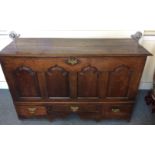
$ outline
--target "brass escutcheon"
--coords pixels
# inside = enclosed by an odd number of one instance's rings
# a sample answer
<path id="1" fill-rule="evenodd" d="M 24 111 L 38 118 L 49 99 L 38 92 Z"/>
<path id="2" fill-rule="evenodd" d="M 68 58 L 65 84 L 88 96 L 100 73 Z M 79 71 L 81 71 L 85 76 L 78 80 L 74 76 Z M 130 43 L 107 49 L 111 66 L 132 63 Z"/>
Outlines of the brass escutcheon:
<path id="1" fill-rule="evenodd" d="M 37 108 L 33 107 L 34 108 L 28 108 L 29 113 L 33 114 L 33 112 L 34 114 Z"/>
<path id="2" fill-rule="evenodd" d="M 79 107 L 77 106 L 71 106 L 70 109 L 74 112 L 78 111 L 79 109 Z"/>
<path id="3" fill-rule="evenodd" d="M 112 108 L 112 112 L 116 113 L 121 111 L 120 110 L 119 108 L 118 108 Z"/>
<path id="4" fill-rule="evenodd" d="M 68 64 L 73 65 L 77 64 L 78 62 L 78 60 L 74 57 L 70 57 L 67 61 Z"/>

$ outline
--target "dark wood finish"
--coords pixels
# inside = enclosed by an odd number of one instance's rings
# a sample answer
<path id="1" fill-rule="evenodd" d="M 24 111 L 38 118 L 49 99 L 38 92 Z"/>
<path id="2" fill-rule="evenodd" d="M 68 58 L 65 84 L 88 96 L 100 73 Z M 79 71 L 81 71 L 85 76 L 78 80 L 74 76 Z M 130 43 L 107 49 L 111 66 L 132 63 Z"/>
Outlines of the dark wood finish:
<path id="1" fill-rule="evenodd" d="M 133 105 L 130 105 L 126 104 L 122 105 L 118 103 L 117 105 L 110 105 L 112 104 L 106 105 L 104 106 L 105 110 L 104 108 L 105 116 L 107 118 L 117 118 L 122 119 L 127 118 L 125 119 L 130 119 L 131 113 L 132 113 Z"/>
<path id="2" fill-rule="evenodd" d="M 53 119 L 59 117 L 65 117 L 72 113 L 75 113 L 81 117 L 79 118 L 100 120 L 104 118 L 112 118 L 129 119 L 131 116 L 134 103 L 138 88 L 139 83 L 143 70 L 147 56 L 152 55 L 136 42 L 131 39 L 50 39 L 20 38 L 13 42 L 5 48 L 4 48 L 0 54 L 0 59 L 2 66 L 18 115 L 23 118 L 40 117 L 47 117 Z"/>
<path id="3" fill-rule="evenodd" d="M 63 68 L 58 66 L 54 66 L 54 67 L 49 68 L 47 72 L 46 73 L 46 82 L 48 94 L 49 97 L 68 97 L 69 95 L 69 85 L 68 72 L 66 72 Z"/>
<path id="4" fill-rule="evenodd" d="M 127 97 L 128 93 L 128 87 L 130 86 L 130 82 L 132 74 L 132 72 L 130 68 L 124 65 L 122 65 L 118 67 L 114 69 L 115 70 L 111 72 L 109 76 L 111 77 L 109 77 L 108 90 L 108 95 L 106 96 L 111 97 Z"/>
<path id="5" fill-rule="evenodd" d="M 69 87 L 70 91 L 70 97 L 73 98 L 77 98 L 77 73 L 75 72 L 70 72 L 69 77 L 70 75 L 69 80 L 70 84 L 69 82 L 70 89 Z"/>
<path id="6" fill-rule="evenodd" d="M 48 115 L 47 114 L 47 111 L 45 107 L 43 106 L 22 106 L 18 105 L 20 106 L 16 106 L 16 110 L 19 116 L 19 117 L 23 118 L 26 117 L 24 118 L 29 117 L 44 116 Z"/>
<path id="7" fill-rule="evenodd" d="M 99 74 L 99 78 L 98 81 L 99 79 L 98 83 L 98 87 L 99 93 L 98 91 L 99 95 L 98 93 L 100 99 L 101 98 L 105 98 L 106 96 L 108 85 L 109 72 L 105 71 L 107 72 L 102 72 Z"/>
<path id="8" fill-rule="evenodd" d="M 60 56 L 58 57 L 67 56 L 71 57 L 78 56 L 108 56 L 137 56 L 141 55 L 145 56 L 149 54 L 143 47 L 139 45 L 132 39 L 106 39 L 108 38 L 102 39 L 91 39 L 93 38 L 87 39 L 81 39 L 67 38 L 63 39 L 59 38 L 52 39 L 48 38 L 18 38 L 17 37 L 16 42 L 13 42 L 6 47 L 5 47 L 1 53 L 1 55 L 8 56 L 14 56 L 19 57 L 17 56 L 34 57 L 32 56 L 39 57 L 47 57 Z"/>
<path id="9" fill-rule="evenodd" d="M 96 68 L 91 66 L 88 66 L 84 68 L 83 67 L 82 72 L 81 70 L 78 74 L 78 97 L 97 97 L 98 95 L 98 72 Z"/>
<path id="10" fill-rule="evenodd" d="M 76 113 L 81 112 L 97 112 L 101 109 L 100 108 L 98 104 L 90 103 L 92 104 L 88 103 L 83 103 L 79 104 L 56 104 L 51 106 L 52 109 L 50 110 L 60 112 L 60 111 L 63 112 L 63 111 Z"/>
<path id="11" fill-rule="evenodd" d="M 49 117 L 53 118 L 58 117 L 65 117 L 72 113 L 76 114 L 80 116 L 80 118 L 87 119 L 92 119 L 99 120 L 104 116 L 102 110 L 102 105 L 97 103 L 81 103 L 79 104 L 76 103 L 72 104 L 52 104 L 52 106 L 47 106 L 47 109 Z"/>
<path id="12" fill-rule="evenodd" d="M 16 88 L 18 92 L 19 97 L 36 97 L 40 96 L 40 93 L 38 85 L 38 79 L 36 73 L 29 68 L 24 66 L 20 66 L 22 67 L 17 68 L 14 73 L 14 76 Z"/>

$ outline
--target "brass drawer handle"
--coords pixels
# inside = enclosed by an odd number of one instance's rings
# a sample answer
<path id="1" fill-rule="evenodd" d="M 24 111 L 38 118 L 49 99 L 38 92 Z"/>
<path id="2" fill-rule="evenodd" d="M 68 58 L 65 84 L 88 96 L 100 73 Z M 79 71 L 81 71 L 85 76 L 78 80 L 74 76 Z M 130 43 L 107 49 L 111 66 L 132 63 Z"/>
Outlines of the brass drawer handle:
<path id="1" fill-rule="evenodd" d="M 118 108 L 112 108 L 112 112 L 116 113 L 121 111 L 120 110 L 119 108 Z"/>
<path id="2" fill-rule="evenodd" d="M 77 106 L 70 106 L 71 111 L 75 112 L 79 110 L 79 107 Z"/>
<path id="3" fill-rule="evenodd" d="M 29 113 L 34 114 L 37 108 L 33 107 L 35 108 L 28 108 Z"/>
<path id="4" fill-rule="evenodd" d="M 67 64 L 74 65 L 79 63 L 79 60 L 74 57 L 72 57 L 68 58 L 68 60 L 66 62 Z"/>

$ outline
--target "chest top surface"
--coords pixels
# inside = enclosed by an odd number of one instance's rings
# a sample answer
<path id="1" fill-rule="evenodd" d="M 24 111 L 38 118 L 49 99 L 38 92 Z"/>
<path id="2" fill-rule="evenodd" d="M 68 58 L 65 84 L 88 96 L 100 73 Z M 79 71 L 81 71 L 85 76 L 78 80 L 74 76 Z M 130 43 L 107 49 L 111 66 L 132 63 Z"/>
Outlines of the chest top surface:
<path id="1" fill-rule="evenodd" d="M 43 57 L 72 56 L 144 56 L 151 55 L 148 51 L 132 39 L 128 38 L 120 39 L 89 39 L 61 38 L 18 38 L 18 39 L 12 42 L 7 46 L 0 52 L 0 57 L 6 56 L 21 57 L 21 56 L 26 57 Z"/>

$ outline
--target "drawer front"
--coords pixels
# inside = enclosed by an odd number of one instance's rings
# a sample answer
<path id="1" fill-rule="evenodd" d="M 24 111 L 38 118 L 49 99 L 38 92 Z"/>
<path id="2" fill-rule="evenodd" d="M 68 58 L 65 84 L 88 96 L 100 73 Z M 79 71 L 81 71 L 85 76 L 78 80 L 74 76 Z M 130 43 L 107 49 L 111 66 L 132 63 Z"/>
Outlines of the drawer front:
<path id="1" fill-rule="evenodd" d="M 126 119 L 130 118 L 131 112 L 132 114 L 133 105 L 105 105 L 104 107 L 105 113 L 105 117 L 108 118 L 126 118 Z"/>
<path id="2" fill-rule="evenodd" d="M 45 116 L 47 114 L 46 109 L 45 107 L 41 106 L 16 106 L 16 109 L 19 116 L 27 117 L 38 116 Z"/>
<path id="3" fill-rule="evenodd" d="M 78 104 L 57 104 L 56 106 L 56 104 L 49 107 L 48 106 L 49 112 L 76 112 L 74 113 L 79 112 L 99 112 L 101 109 L 100 105 L 96 104 L 98 105 L 94 104 L 95 105 L 91 104 L 85 104 L 81 105 L 82 103 L 80 105 Z"/>

